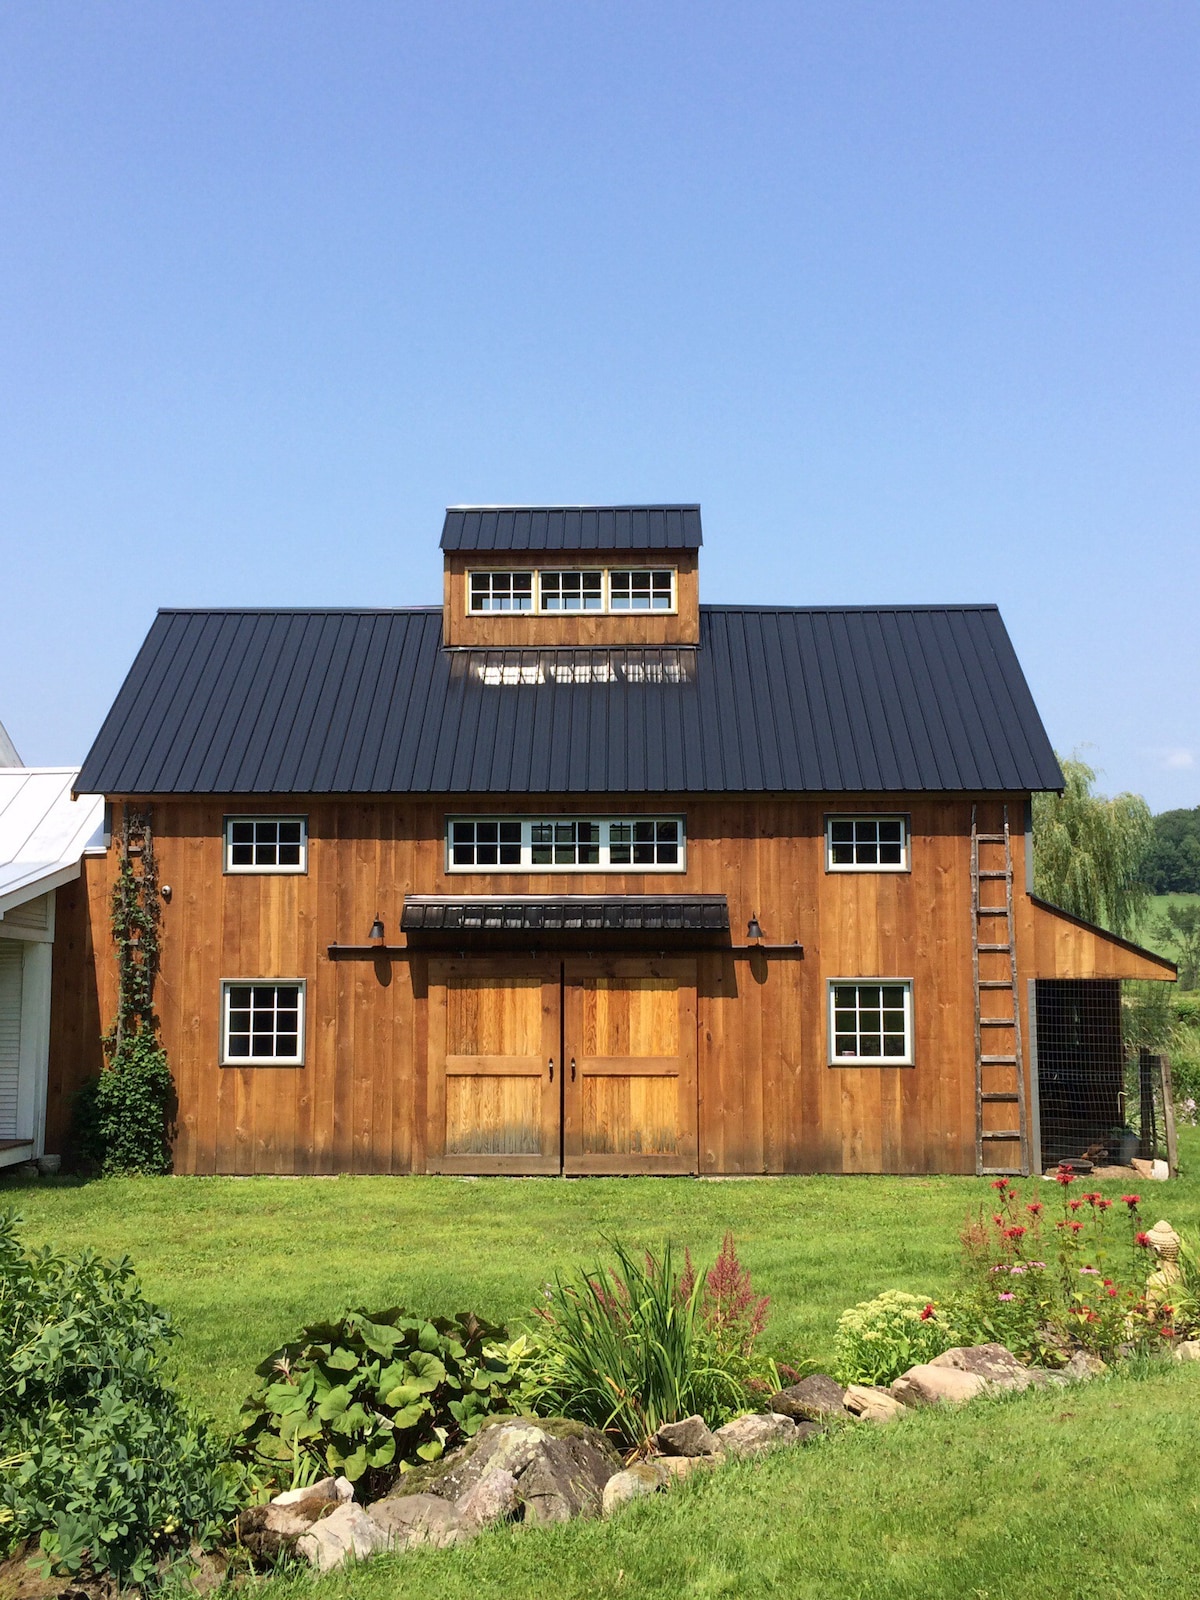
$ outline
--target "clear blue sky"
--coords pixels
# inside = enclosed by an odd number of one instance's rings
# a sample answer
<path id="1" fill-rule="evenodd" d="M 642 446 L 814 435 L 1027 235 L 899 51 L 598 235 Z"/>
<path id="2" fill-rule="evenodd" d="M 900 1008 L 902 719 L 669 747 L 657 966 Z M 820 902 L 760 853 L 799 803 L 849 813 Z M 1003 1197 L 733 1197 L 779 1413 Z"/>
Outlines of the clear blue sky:
<path id="1" fill-rule="evenodd" d="M 1107 789 L 1141 789 L 1156 808 L 1200 803 L 1200 7 L 1178 4 L 941 3 L 434 3 L 2 0 L 0 15 L 0 713 L 27 762 L 81 760 L 158 605 L 412 604 L 440 598 L 440 513 L 447 502 L 700 500 L 704 513 L 703 599 L 810 603 L 998 601 L 1059 749 L 1087 746 Z"/>

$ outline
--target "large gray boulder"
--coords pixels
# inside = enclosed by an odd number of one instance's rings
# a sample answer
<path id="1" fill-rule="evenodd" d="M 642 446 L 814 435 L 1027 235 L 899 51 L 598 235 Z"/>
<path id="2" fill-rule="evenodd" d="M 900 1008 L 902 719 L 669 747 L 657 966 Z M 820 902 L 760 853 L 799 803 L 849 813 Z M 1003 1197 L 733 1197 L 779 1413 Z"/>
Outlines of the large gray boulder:
<path id="1" fill-rule="evenodd" d="M 650 1459 L 633 1463 L 630 1467 L 614 1474 L 605 1486 L 602 1499 L 603 1514 L 607 1516 L 633 1500 L 657 1493 L 667 1488 L 672 1476 L 664 1461 Z"/>
<path id="2" fill-rule="evenodd" d="M 931 1360 L 929 1366 L 949 1368 L 978 1376 L 993 1390 L 1022 1392 L 1037 1381 L 1037 1376 L 1005 1347 L 997 1343 L 989 1343 L 976 1346 L 951 1348 Z"/>
<path id="3" fill-rule="evenodd" d="M 319 1572 L 328 1572 L 343 1565 L 352 1558 L 362 1560 L 389 1546 L 389 1533 L 361 1507 L 351 1501 L 338 1506 L 327 1516 L 318 1521 L 297 1541 L 296 1548 Z"/>
<path id="4" fill-rule="evenodd" d="M 426 1545 L 441 1548 L 464 1542 L 474 1530 L 468 1530 L 456 1507 L 429 1493 L 387 1497 L 370 1505 L 368 1515 L 383 1536 L 383 1549 L 402 1550 Z"/>
<path id="5" fill-rule="evenodd" d="M 715 1436 L 724 1451 L 733 1457 L 759 1454 L 782 1445 L 802 1442 L 792 1418 L 777 1413 L 769 1412 L 738 1417 L 716 1430 Z"/>
<path id="6" fill-rule="evenodd" d="M 794 1421 L 808 1420 L 817 1421 L 843 1413 L 845 1389 L 832 1378 L 823 1374 L 812 1374 L 774 1394 L 769 1403 L 772 1412 L 790 1417 Z"/>
<path id="7" fill-rule="evenodd" d="M 884 1424 L 895 1420 L 904 1414 L 905 1407 L 886 1390 L 882 1388 L 849 1384 L 846 1389 L 844 1403 L 845 1413 L 861 1420 Z"/>
<path id="8" fill-rule="evenodd" d="M 696 1457 L 713 1455 L 720 1452 L 721 1446 L 701 1415 L 694 1415 L 680 1421 L 665 1424 L 655 1433 L 655 1445 L 663 1455 L 677 1457 Z"/>
<path id="9" fill-rule="evenodd" d="M 941 1404 L 963 1404 L 987 1392 L 987 1382 L 981 1376 L 949 1366 L 935 1366 L 931 1364 L 917 1364 L 892 1383 L 890 1390 L 892 1397 L 903 1405 L 913 1407 Z"/>

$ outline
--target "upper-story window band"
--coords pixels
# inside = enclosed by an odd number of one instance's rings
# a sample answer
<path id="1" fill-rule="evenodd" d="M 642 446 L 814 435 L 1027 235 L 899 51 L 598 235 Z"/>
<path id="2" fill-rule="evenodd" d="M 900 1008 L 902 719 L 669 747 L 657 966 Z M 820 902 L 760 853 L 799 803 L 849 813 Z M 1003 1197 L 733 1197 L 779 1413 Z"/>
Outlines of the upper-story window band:
<path id="1" fill-rule="evenodd" d="M 475 571 L 470 574 L 470 608 L 472 612 L 531 612 L 533 607 L 533 571 Z"/>
<path id="2" fill-rule="evenodd" d="M 683 817 L 449 818 L 447 822 L 447 871 L 507 870 L 526 871 L 582 870 L 681 871 L 685 869 L 685 826 Z"/>
<path id="3" fill-rule="evenodd" d="M 598 569 L 540 571 L 539 576 L 539 607 L 543 613 L 568 613 L 601 612 L 604 608 L 604 572 Z"/>
<path id="4" fill-rule="evenodd" d="M 674 593 L 673 574 L 670 569 L 653 570 L 615 569 L 609 573 L 610 596 L 609 609 L 614 612 L 631 611 L 671 611 L 674 607 Z"/>

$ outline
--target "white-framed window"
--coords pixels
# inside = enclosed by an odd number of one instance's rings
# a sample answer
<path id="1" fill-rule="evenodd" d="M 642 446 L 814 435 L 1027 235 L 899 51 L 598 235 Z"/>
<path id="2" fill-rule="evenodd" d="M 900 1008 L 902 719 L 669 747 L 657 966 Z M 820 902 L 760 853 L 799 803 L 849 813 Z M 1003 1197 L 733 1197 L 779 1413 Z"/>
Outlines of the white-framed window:
<path id="1" fill-rule="evenodd" d="M 615 612 L 673 611 L 675 605 L 674 588 L 674 573 L 672 569 L 612 569 L 609 574 L 609 610 Z"/>
<path id="2" fill-rule="evenodd" d="M 911 1065 L 913 1060 L 912 1011 L 912 981 L 907 979 L 833 979 L 828 984 L 829 1064 L 892 1065 Z"/>
<path id="3" fill-rule="evenodd" d="M 472 571 L 469 575 L 469 608 L 472 613 L 509 612 L 531 612 L 533 608 L 533 590 L 534 574 L 532 570 L 520 571 Z"/>
<path id="4" fill-rule="evenodd" d="M 539 608 L 542 613 L 581 613 L 602 612 L 604 608 L 604 573 L 602 569 L 575 569 L 571 570 L 540 571 L 538 575 Z"/>
<path id="5" fill-rule="evenodd" d="M 900 815 L 866 815 L 862 816 L 827 816 L 826 821 L 826 863 L 828 871 L 906 871 L 909 867 L 909 832 L 907 818 Z"/>
<path id="6" fill-rule="evenodd" d="M 221 1065 L 302 1065 L 304 1060 L 305 982 L 301 980 L 238 979 L 224 981 L 222 987 L 222 1022 Z"/>
<path id="7" fill-rule="evenodd" d="M 537 872 L 570 870 L 681 872 L 686 868 L 685 822 L 683 816 L 600 818 L 591 817 L 505 818 L 453 817 L 447 819 L 446 867 L 448 871 L 496 871 Z"/>
<path id="8" fill-rule="evenodd" d="M 307 818 L 300 816 L 231 816 L 225 818 L 225 871 L 232 873 L 304 873 L 307 869 Z"/>

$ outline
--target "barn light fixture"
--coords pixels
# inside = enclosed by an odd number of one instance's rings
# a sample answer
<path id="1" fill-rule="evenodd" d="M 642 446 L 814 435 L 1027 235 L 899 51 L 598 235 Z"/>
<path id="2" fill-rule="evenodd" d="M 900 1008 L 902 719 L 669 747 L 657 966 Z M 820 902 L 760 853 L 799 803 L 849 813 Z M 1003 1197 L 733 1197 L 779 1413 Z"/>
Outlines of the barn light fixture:
<path id="1" fill-rule="evenodd" d="M 764 934 L 757 918 L 756 914 L 752 914 L 747 927 L 747 936 L 748 940 L 760 940 L 764 938 Z"/>
<path id="2" fill-rule="evenodd" d="M 378 917 L 373 921 L 369 936 L 369 942 L 373 945 L 382 946 L 385 941 L 383 921 Z"/>

